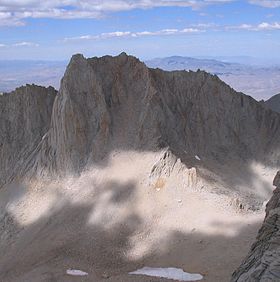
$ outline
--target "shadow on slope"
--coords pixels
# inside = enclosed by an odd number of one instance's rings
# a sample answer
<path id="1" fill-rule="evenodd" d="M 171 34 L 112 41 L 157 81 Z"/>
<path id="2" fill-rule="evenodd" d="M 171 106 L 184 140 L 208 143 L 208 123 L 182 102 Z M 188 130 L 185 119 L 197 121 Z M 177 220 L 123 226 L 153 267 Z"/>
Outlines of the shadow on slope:
<path id="1" fill-rule="evenodd" d="M 160 233 L 160 238 L 150 236 L 150 231 L 158 226 L 151 226 L 146 218 L 141 217 L 134 206 L 137 200 L 136 184 L 132 182 L 125 183 L 109 182 L 102 187 L 98 187 L 89 193 L 83 193 L 82 186 L 76 195 L 74 190 L 64 190 L 59 187 L 50 186 L 42 190 L 35 187 L 25 187 L 25 194 L 22 187 L 13 187 L 15 194 L 1 207 L 0 234 L 0 252 L 6 255 L 0 256 L 0 280 L 4 282 L 41 281 L 104 281 L 165 281 L 164 279 L 130 276 L 126 273 L 145 266 L 170 267 L 179 267 L 189 272 L 195 272 L 203 274 L 206 281 L 228 281 L 232 272 L 246 254 L 261 222 L 243 225 L 229 226 L 225 223 L 216 221 L 212 223 L 219 231 L 215 233 L 203 233 L 198 230 L 193 230 L 188 233 L 177 230 L 166 230 Z M 88 277 L 79 278 L 66 275 L 66 270 L 70 268 L 80 269 L 89 273 Z M 142 243 L 147 246 L 146 250 L 142 255 L 135 250 L 136 245 Z M 20 188 L 21 194 L 17 196 L 16 188 Z M 227 233 L 228 228 L 233 231 Z"/>

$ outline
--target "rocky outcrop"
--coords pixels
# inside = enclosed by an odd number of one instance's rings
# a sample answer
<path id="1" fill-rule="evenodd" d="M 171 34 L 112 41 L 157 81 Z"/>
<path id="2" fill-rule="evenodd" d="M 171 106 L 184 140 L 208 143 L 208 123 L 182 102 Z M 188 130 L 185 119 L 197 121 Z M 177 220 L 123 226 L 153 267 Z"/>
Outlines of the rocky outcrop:
<path id="1" fill-rule="evenodd" d="M 178 160 L 177 159 L 175 155 L 174 156 L 170 150 L 166 150 L 162 155 L 158 161 L 154 164 L 151 170 L 150 177 L 151 178 L 170 177 L 171 174 Z"/>
<path id="2" fill-rule="evenodd" d="M 188 168 L 181 160 L 181 159 L 176 157 L 169 148 L 161 153 L 160 157 L 156 163 L 152 167 L 149 177 L 149 184 L 157 188 L 157 186 L 161 186 L 168 181 L 168 179 L 176 178 L 180 178 L 184 184 L 185 188 L 190 188 L 195 187 L 198 181 L 197 176 L 196 168 L 192 167 L 193 168 Z"/>
<path id="3" fill-rule="evenodd" d="M 280 113 L 280 94 L 276 94 L 278 95 L 275 95 L 268 100 L 264 102 L 267 107 L 272 110 L 276 112 Z"/>
<path id="4" fill-rule="evenodd" d="M 273 150 L 280 144 L 280 115 L 264 107 L 252 98 L 241 93 L 236 92 L 217 77 L 202 71 L 193 72 L 181 71 L 167 72 L 157 69 L 150 69 L 137 59 L 123 53 L 116 57 L 107 57 L 86 59 L 81 55 L 73 55 L 62 80 L 61 87 L 54 104 L 50 129 L 25 167 L 25 171 L 35 174 L 53 174 L 69 172 L 78 172 L 105 157 L 108 152 L 113 149 L 154 150 L 170 146 L 178 158 L 186 158 L 191 155 L 201 155 L 206 159 L 221 163 L 265 158 L 277 163 L 279 159 L 277 150 Z"/>
<path id="5" fill-rule="evenodd" d="M 49 129 L 53 104 L 56 94 L 56 90 L 51 87 L 47 88 L 33 85 L 27 85 L 22 87 L 21 87 L 10 93 L 2 94 L 0 97 L 0 176 L 0 187 L 6 183 L 14 176 L 18 175 L 18 174 L 26 160 L 39 144 L 43 136 Z"/>
<path id="6" fill-rule="evenodd" d="M 266 216 L 263 224 L 258 234 L 256 242 L 252 246 L 248 256 L 245 259 L 239 268 L 233 273 L 231 282 L 243 282 L 248 281 L 252 282 L 269 281 L 280 281 L 280 217 L 280 171 L 276 176 L 273 183 L 276 187 L 272 197 L 266 207 Z"/>

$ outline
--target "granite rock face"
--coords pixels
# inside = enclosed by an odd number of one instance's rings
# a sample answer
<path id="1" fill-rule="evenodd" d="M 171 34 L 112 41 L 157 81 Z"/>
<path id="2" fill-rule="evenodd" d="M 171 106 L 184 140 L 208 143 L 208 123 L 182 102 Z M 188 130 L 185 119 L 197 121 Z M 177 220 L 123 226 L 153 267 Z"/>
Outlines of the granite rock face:
<path id="1" fill-rule="evenodd" d="M 0 179 L 0 187 L 6 183 L 12 176 L 16 176 L 18 174 L 26 160 L 39 144 L 43 136 L 49 129 L 53 104 L 56 94 L 56 90 L 51 87 L 47 88 L 33 85 L 27 85 L 16 89 L 14 92 L 4 94 L 0 96 Z"/>
<path id="2" fill-rule="evenodd" d="M 276 176 L 273 183 L 276 187 L 272 197 L 266 207 L 266 216 L 262 226 L 258 234 L 256 241 L 252 246 L 248 255 L 237 270 L 233 274 L 231 282 L 241 282 L 280 281 L 280 210 L 280 171 Z"/>
<path id="3" fill-rule="evenodd" d="M 157 69 L 150 69 L 137 59 L 123 53 L 116 57 L 107 56 L 100 58 L 87 59 L 78 54 L 72 57 L 62 81 L 60 90 L 54 103 L 50 129 L 38 147 L 25 170 L 34 174 L 58 174 L 78 172 L 103 158 L 111 149 L 130 150 L 140 150 L 147 151 L 170 146 L 178 158 L 184 155 L 196 154 L 217 162 L 245 161 L 251 158 L 260 159 L 266 159 L 278 163 L 278 151 L 273 149 L 280 143 L 280 115 L 264 107 L 252 98 L 241 93 L 236 92 L 217 77 L 202 71 L 194 72 L 179 71 L 167 72 Z"/>

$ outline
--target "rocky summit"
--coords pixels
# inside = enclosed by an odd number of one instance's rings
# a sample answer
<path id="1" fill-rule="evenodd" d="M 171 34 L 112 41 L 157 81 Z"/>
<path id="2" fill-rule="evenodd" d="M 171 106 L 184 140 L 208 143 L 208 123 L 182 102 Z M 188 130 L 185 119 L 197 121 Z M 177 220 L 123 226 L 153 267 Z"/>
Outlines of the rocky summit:
<path id="1" fill-rule="evenodd" d="M 206 161 L 218 163 L 241 162 L 253 159 L 279 164 L 279 152 L 275 149 L 280 141 L 280 115 L 265 108 L 249 96 L 236 92 L 217 77 L 202 71 L 193 72 L 181 71 L 166 72 L 159 69 L 150 69 L 137 59 L 123 53 L 117 57 L 85 58 L 79 54 L 72 57 L 61 83 L 60 89 L 54 102 L 55 91 L 51 89 L 40 91 L 51 92 L 48 96 L 38 94 L 35 98 L 49 99 L 40 117 L 36 117 L 36 110 L 40 111 L 40 103 L 32 115 L 24 113 L 29 111 L 29 105 L 16 113 L 23 116 L 27 123 L 35 123 L 38 130 L 28 143 L 34 149 L 24 153 L 26 157 L 32 155 L 23 166 L 24 172 L 38 175 L 71 173 L 80 171 L 103 158 L 110 150 L 117 149 L 148 151 L 169 146 L 182 160 L 189 159 L 194 154 L 203 156 Z M 25 124 L 14 123 L 15 130 L 3 136 L 2 143 L 9 144 L 8 140 L 14 136 L 22 140 L 17 133 L 20 129 L 27 134 L 29 128 L 25 129 Z M 26 102 L 31 95 L 27 90 L 33 87 L 29 86 L 22 95 L 11 93 L 7 99 L 16 106 L 19 95 Z M 19 156 L 20 144 L 15 143 L 14 156 L 15 161 Z M 1 126 L 5 119 L 1 117 Z"/>

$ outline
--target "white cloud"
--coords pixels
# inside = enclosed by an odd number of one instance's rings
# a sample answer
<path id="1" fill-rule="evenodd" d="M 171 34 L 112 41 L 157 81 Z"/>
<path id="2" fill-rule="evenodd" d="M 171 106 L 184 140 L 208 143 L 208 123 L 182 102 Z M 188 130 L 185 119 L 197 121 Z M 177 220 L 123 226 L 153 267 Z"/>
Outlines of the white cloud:
<path id="1" fill-rule="evenodd" d="M 257 5 L 268 8 L 275 8 L 280 7 L 280 0 L 249 0 L 249 3 L 252 4 Z"/>
<path id="2" fill-rule="evenodd" d="M 131 32 L 127 31 L 124 32 L 120 31 L 115 31 L 117 32 L 103 33 L 99 36 L 102 40 L 103 39 L 118 37 L 126 37 L 131 35 Z"/>
<path id="3" fill-rule="evenodd" d="M 257 28 L 259 29 L 257 30 L 280 30 L 280 23 L 276 22 L 272 23 L 272 24 L 264 22 L 260 24 L 259 24 Z"/>
<path id="4" fill-rule="evenodd" d="M 0 5 L 0 26 L 19 26 L 23 25 L 23 22 L 15 16 L 10 12 L 2 11 Z"/>
<path id="5" fill-rule="evenodd" d="M 64 42 L 74 41 L 89 40 L 99 40 L 113 38 L 131 37 L 134 38 L 146 36 L 164 36 L 180 34 L 193 33 L 198 33 L 203 32 L 206 30 L 191 27 L 190 28 L 186 28 L 181 30 L 175 29 L 165 29 L 157 31 L 144 31 L 138 32 L 122 31 L 118 31 L 107 33 L 103 33 L 96 35 L 83 35 L 81 36 L 64 38 Z"/>
<path id="6" fill-rule="evenodd" d="M 24 42 L 26 41 L 22 42 L 15 43 L 11 46 L 18 47 L 38 47 L 39 45 L 39 44 L 31 42 Z"/>
<path id="7" fill-rule="evenodd" d="M 127 11 L 135 9 L 147 9 L 159 7 L 188 7 L 194 9 L 198 9 L 210 5 L 215 5 L 224 4 L 236 1 L 237 0 L 46 0 L 42 1 L 34 0 L 0 0 L 0 26 L 17 26 L 24 25 L 27 18 L 51 18 L 64 19 L 87 18 L 100 18 L 109 13 L 121 11 Z M 259 5 L 264 7 L 273 8 L 280 7 L 280 0 L 247 0 L 249 4 Z M 199 15 L 206 15 L 202 11 Z"/>
<path id="8" fill-rule="evenodd" d="M 186 28 L 178 32 L 183 33 L 194 33 L 205 32 L 205 30 L 200 30 L 196 28 Z"/>
<path id="9" fill-rule="evenodd" d="M 124 37 L 133 36 L 133 33 L 132 33 L 128 31 L 123 32 L 121 31 L 115 31 L 117 32 L 103 33 L 102 33 L 98 35 L 85 35 L 74 37 L 70 37 L 64 38 L 64 40 L 65 42 L 70 41 L 77 41 L 92 40 L 105 39 L 117 37 Z"/>
<path id="10" fill-rule="evenodd" d="M 5 48 L 16 47 L 14 48 L 21 47 L 37 47 L 40 45 L 38 44 L 33 42 L 29 42 L 23 41 L 24 42 L 19 42 L 11 44 L 8 44 L 0 43 L 0 48 Z"/>
<path id="11" fill-rule="evenodd" d="M 212 23 L 200 23 L 191 25 L 192 27 L 199 28 L 208 28 L 206 29 L 211 28 L 215 28 L 219 26 L 220 25 L 215 24 L 217 23 L 210 22 Z"/>
<path id="12" fill-rule="evenodd" d="M 280 30 L 280 23 L 277 22 L 271 23 L 264 22 L 257 25 L 246 24 L 242 24 L 238 26 L 229 26 L 225 28 L 229 30 L 231 29 L 234 30 L 240 30 L 257 31 L 265 31 Z"/>
<path id="13" fill-rule="evenodd" d="M 234 26 L 226 26 L 225 29 L 228 30 L 239 30 L 237 29 L 244 30 L 252 30 L 253 26 L 249 24 L 240 24 L 242 25 Z"/>
<path id="14" fill-rule="evenodd" d="M 234 1 L 235 0 L 46 0 L 42 1 L 34 0 L 0 0 L 0 25 L 23 25 L 26 18 L 58 18 L 62 19 L 85 18 L 99 18 L 110 12 L 124 11 L 136 9 L 146 9 L 158 7 L 189 7 L 193 9 L 197 9 L 207 5 L 222 4 Z"/>

